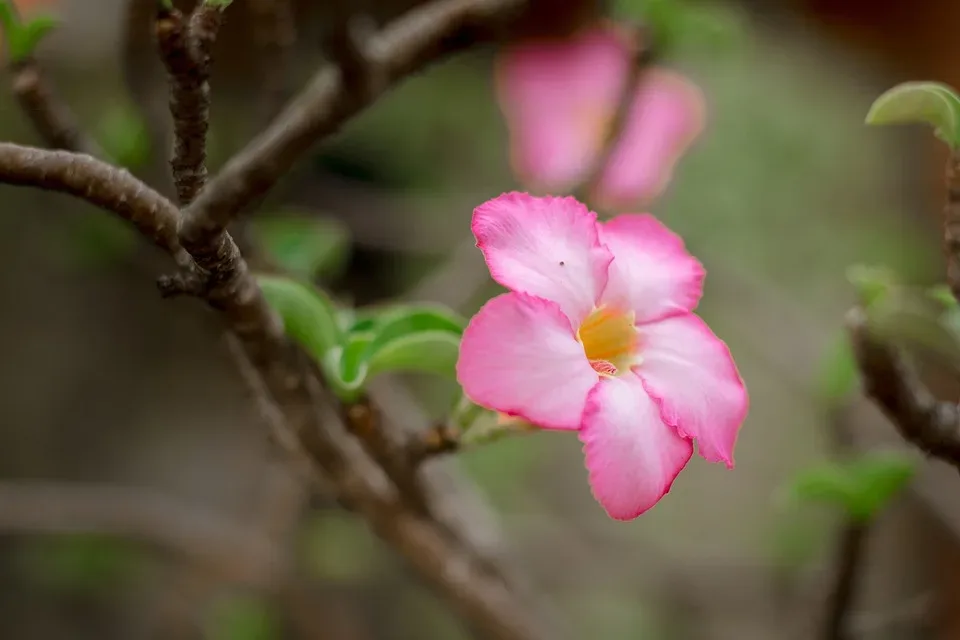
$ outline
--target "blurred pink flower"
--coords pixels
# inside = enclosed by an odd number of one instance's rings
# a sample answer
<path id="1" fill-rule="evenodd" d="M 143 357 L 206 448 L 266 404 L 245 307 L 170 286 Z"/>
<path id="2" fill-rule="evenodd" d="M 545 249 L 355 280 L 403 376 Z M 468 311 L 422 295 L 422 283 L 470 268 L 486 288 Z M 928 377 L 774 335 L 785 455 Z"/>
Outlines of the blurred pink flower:
<path id="1" fill-rule="evenodd" d="M 475 208 L 471 227 L 494 280 L 512 291 L 491 299 L 471 320 L 463 336 L 456 375 L 466 394 L 474 403 L 547 429 L 579 430 L 593 494 L 612 518 L 629 521 L 658 503 L 691 457 L 694 437 L 705 460 L 733 465 L 733 449 L 749 404 L 746 390 L 727 347 L 693 311 L 701 297 L 704 269 L 686 250 L 681 239 L 648 214 L 626 214 L 604 223 L 574 198 L 538 197 L 510 192 Z"/>
<path id="2" fill-rule="evenodd" d="M 565 40 L 536 40 L 514 44 L 501 53 L 496 72 L 497 95 L 511 136 L 511 160 L 515 173 L 529 188 L 549 192 L 566 192 L 585 179 L 597 161 L 630 75 L 632 45 L 626 32 L 615 25 L 604 23 Z M 647 204 L 662 193 L 671 178 L 675 164 L 705 128 L 705 106 L 703 94 L 694 83 L 675 72 L 656 67 L 645 69 L 622 128 L 590 197 L 593 204 L 614 210 Z"/>

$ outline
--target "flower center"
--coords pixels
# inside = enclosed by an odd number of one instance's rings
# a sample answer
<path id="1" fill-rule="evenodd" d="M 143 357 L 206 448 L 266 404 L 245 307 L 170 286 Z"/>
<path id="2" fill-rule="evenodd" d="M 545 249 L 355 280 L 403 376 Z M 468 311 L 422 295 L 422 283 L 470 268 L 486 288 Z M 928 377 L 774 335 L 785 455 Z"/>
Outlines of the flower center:
<path id="1" fill-rule="evenodd" d="M 577 336 L 592 367 L 601 375 L 613 376 L 624 371 L 637 362 L 636 354 L 638 346 L 639 338 L 635 324 L 635 314 L 631 312 L 624 312 L 604 306 L 593 310 L 578 329 Z"/>

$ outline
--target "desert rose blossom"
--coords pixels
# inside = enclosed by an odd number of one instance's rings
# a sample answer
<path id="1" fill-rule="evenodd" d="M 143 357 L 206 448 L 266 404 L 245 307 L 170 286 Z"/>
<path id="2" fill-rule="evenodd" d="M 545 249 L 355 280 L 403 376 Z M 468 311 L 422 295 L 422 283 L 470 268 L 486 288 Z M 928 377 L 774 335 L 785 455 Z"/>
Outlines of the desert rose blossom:
<path id="1" fill-rule="evenodd" d="M 622 210 L 646 204 L 658 197 L 668 185 L 678 160 L 703 131 L 705 123 L 705 100 L 699 88 L 681 74 L 659 67 L 645 68 L 627 110 L 623 126 L 608 155 L 603 156 L 608 134 L 631 74 L 632 54 L 631 34 L 611 23 L 603 22 L 566 39 L 521 41 L 502 50 L 496 67 L 496 92 L 509 131 L 512 167 L 519 180 L 533 191 L 558 193 L 569 192 L 591 176 L 601 157 L 605 160 L 590 194 L 590 202 L 605 209 Z"/>
<path id="2" fill-rule="evenodd" d="M 692 456 L 694 439 L 703 458 L 733 467 L 734 444 L 748 408 L 747 392 L 727 347 L 693 311 L 701 297 L 704 269 L 686 250 L 681 239 L 648 214 L 627 214 L 600 224 L 595 214 L 572 197 L 538 197 L 510 192 L 482 204 L 473 211 L 472 229 L 494 281 L 512 290 L 487 302 L 470 322 L 463 335 L 456 375 L 467 396 L 479 405 L 547 429 L 579 431 L 593 494 L 613 519 L 632 520 L 657 503 Z"/>

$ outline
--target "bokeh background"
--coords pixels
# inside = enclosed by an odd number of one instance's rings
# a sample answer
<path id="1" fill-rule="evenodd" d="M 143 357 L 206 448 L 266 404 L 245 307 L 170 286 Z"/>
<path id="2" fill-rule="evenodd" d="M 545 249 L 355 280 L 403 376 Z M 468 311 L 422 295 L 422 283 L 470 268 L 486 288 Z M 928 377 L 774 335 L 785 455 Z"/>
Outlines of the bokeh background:
<path id="1" fill-rule="evenodd" d="M 908 79 L 960 80 L 955 29 L 960 13 L 953 0 L 917 0 L 913 3 L 846 0 L 756 0 L 707 3 L 704 10 L 719 27 L 717 39 L 681 43 L 666 60 L 700 82 L 710 102 L 709 130 L 681 163 L 668 193 L 652 210 L 682 235 L 709 271 L 701 313 L 729 345 L 751 393 L 752 407 L 738 446 L 736 471 L 695 459 L 657 508 L 631 524 L 610 522 L 589 494 L 579 443 L 572 435 L 540 434 L 506 440 L 433 464 L 473 478 L 483 510 L 493 510 L 517 564 L 571 625 L 572 637 L 619 640 L 815 638 L 833 568 L 840 515 L 789 500 L 791 478 L 809 465 L 838 454 L 837 428 L 853 434 L 853 451 L 899 444 L 879 414 L 857 397 L 839 407 L 823 397 L 824 358 L 841 335 L 843 313 L 855 301 L 846 269 L 856 263 L 887 265 L 914 283 L 935 283 L 941 271 L 937 221 L 942 177 L 940 152 L 926 131 L 866 129 L 862 120 L 873 98 L 895 82 Z M 3 186 L 0 190 L 0 613 L 3 639 L 27 640 L 159 638 L 389 640 L 452 640 L 473 637 L 359 522 L 323 498 L 305 500 L 267 439 L 227 353 L 218 324 L 196 300 L 161 301 L 151 281 L 167 266 L 166 259 L 105 214 L 62 196 Z M 296 215 L 322 226 L 326 251 L 318 280 L 344 301 L 364 304 L 398 298 L 440 301 L 470 315 L 494 292 L 468 232 L 472 206 L 516 186 L 507 163 L 506 133 L 491 87 L 492 47 L 448 61 L 403 84 L 317 149 L 259 205 L 242 237 L 253 247 L 271 240 L 258 221 Z M 38 54 L 60 92 L 113 155 L 167 194 L 164 79 L 136 5 L 118 0 L 62 0 L 45 3 L 63 16 L 62 24 Z M 854 637 L 874 640 L 959 639 L 960 511 L 955 474 L 924 462 L 910 488 L 871 527 L 862 591 L 853 610 Z M 243 145 L 275 108 L 256 99 L 270 81 L 281 98 L 301 85 L 322 60 L 319 43 L 329 20 L 323 8 L 297 2 L 296 44 L 283 69 L 263 69 L 254 56 L 257 20 L 244 0 L 235 0 L 216 52 L 211 156 L 214 169 Z M 198 519 L 179 534 L 202 549 L 223 526 L 237 534 L 235 562 L 249 578 L 239 585 L 140 536 L 113 537 L 94 531 L 31 532 L 31 513 L 105 494 L 131 509 Z M 436 379 L 397 379 L 382 385 L 419 411 L 438 418 L 448 408 L 456 388 Z M 0 139 L 40 144 L 4 84 L 0 80 Z M 369 10 L 381 20 L 396 14 L 404 3 L 369 1 Z M 164 516 L 149 527 L 170 527 Z"/>

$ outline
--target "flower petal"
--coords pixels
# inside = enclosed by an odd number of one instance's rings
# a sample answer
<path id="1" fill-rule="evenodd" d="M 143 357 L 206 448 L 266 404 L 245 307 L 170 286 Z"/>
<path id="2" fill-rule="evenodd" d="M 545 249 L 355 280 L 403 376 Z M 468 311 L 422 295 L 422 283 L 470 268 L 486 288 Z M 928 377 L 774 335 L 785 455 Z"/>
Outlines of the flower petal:
<path id="1" fill-rule="evenodd" d="M 599 242 L 596 215 L 572 197 L 537 197 L 515 192 L 504 194 L 477 207 L 473 213 L 472 229 L 494 280 L 507 288 L 554 301 L 574 324 L 578 324 L 592 309 L 607 281 L 607 269 L 612 259 L 611 253 Z"/>
<path id="2" fill-rule="evenodd" d="M 567 319 L 555 303 L 529 295 L 509 292 L 492 299 L 472 318 L 463 335 L 457 369 L 458 380 L 469 398 L 481 406 L 523 419 L 544 428 L 573 430 L 578 428 L 588 392 L 598 382 L 598 375 L 591 366 Z"/>
<path id="3" fill-rule="evenodd" d="M 663 192 L 671 179 L 675 165 L 704 129 L 706 108 L 703 94 L 695 84 L 680 74 L 659 68 L 654 68 L 647 71 L 625 122 L 623 132 L 600 177 L 593 200 L 605 208 L 613 210 L 649 204 Z"/>
<path id="4" fill-rule="evenodd" d="M 658 401 L 664 422 L 677 428 L 681 435 L 696 438 L 700 455 L 710 462 L 725 462 L 730 469 L 734 466 L 733 452 L 739 430 L 747 414 L 749 402 L 747 391 L 726 344 L 718 338 L 700 318 L 693 314 L 683 314 L 640 326 L 642 362 L 636 369 L 650 395 Z"/>
<path id="5" fill-rule="evenodd" d="M 600 225 L 600 239 L 613 253 L 614 259 L 608 270 L 608 283 L 601 297 L 601 302 L 623 310 L 634 310 L 638 324 L 694 310 L 700 300 L 705 271 L 699 261 L 687 252 L 682 239 L 650 214 L 624 214 Z"/>
<path id="6" fill-rule="evenodd" d="M 631 520 L 653 507 L 670 489 L 675 478 L 691 458 L 693 450 L 692 442 L 678 435 L 676 430 L 663 422 L 657 404 L 646 392 L 640 379 L 632 372 L 621 378 L 605 378 L 593 389 L 588 398 L 579 437 L 583 443 L 591 486 L 594 496 L 612 518 L 619 520 Z"/>
<path id="7" fill-rule="evenodd" d="M 602 25 L 563 39 L 526 41 L 504 49 L 497 63 L 496 84 L 499 101 L 510 133 L 513 168 L 522 182 L 533 188 L 550 192 L 566 192 L 585 176 L 602 147 L 606 128 L 612 118 L 629 74 L 629 44 L 617 29 Z"/>

